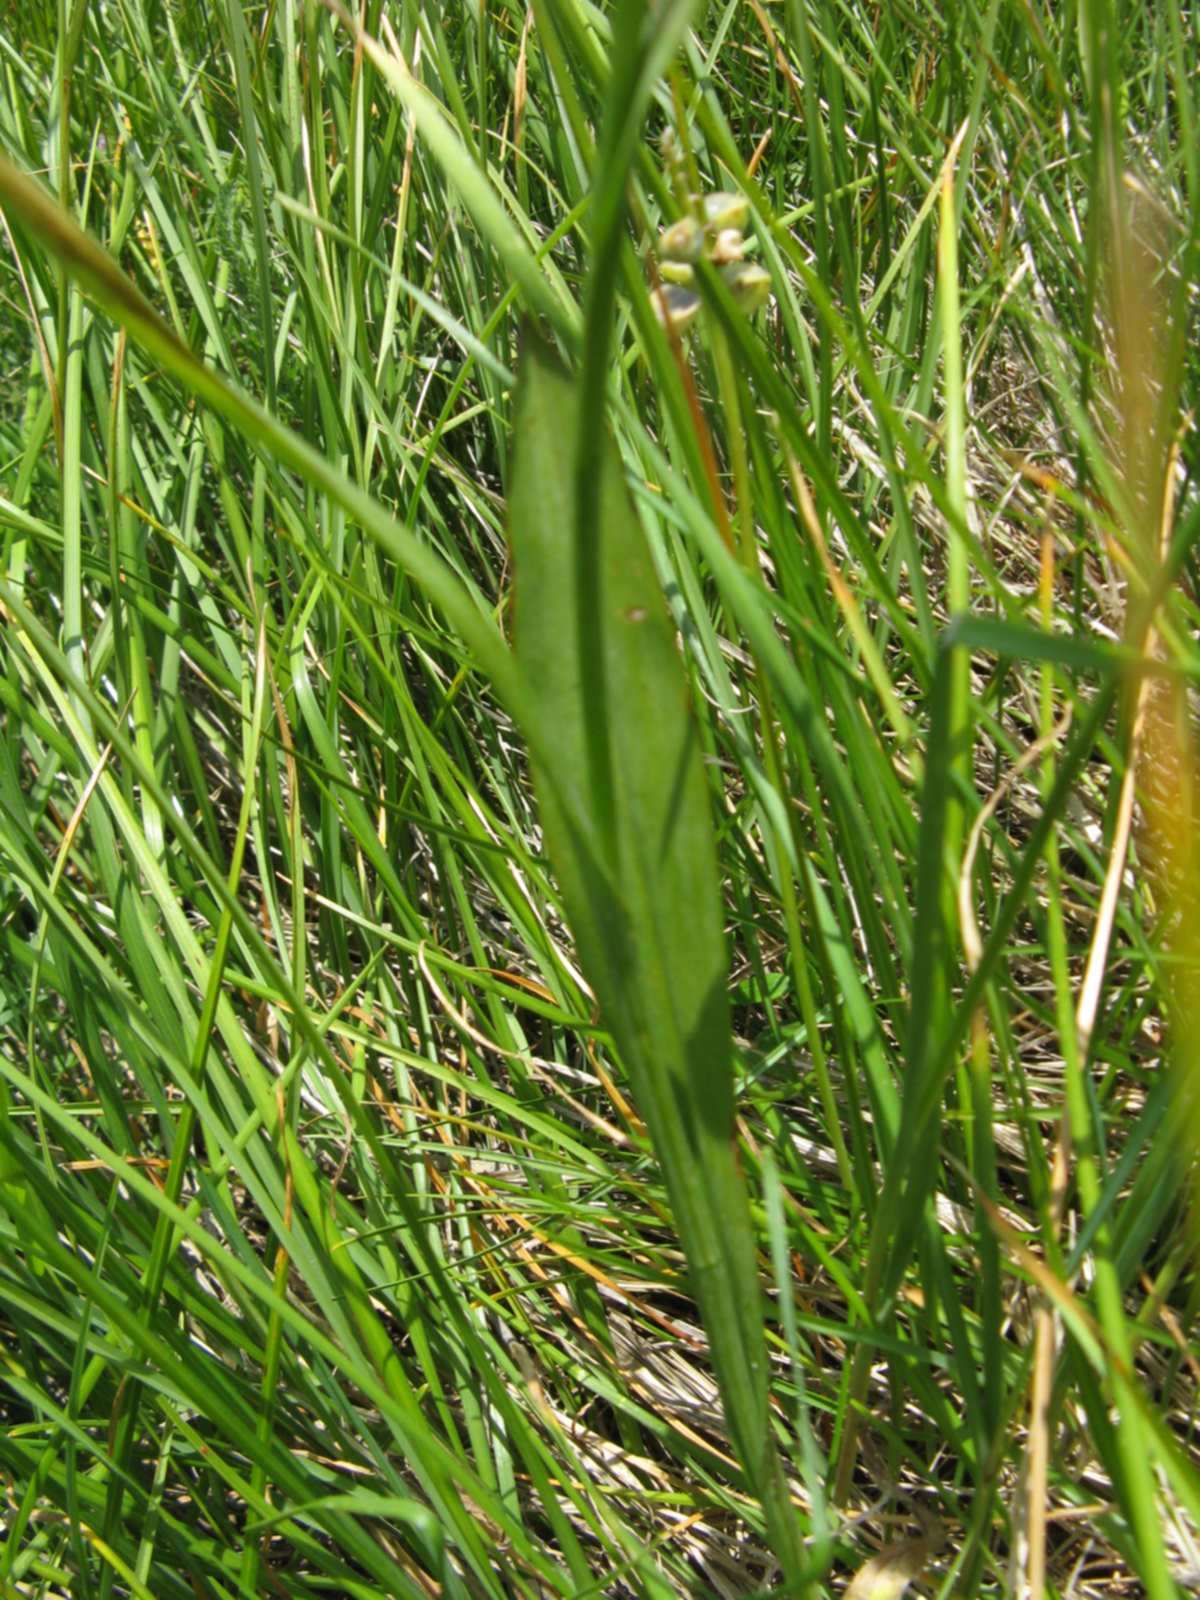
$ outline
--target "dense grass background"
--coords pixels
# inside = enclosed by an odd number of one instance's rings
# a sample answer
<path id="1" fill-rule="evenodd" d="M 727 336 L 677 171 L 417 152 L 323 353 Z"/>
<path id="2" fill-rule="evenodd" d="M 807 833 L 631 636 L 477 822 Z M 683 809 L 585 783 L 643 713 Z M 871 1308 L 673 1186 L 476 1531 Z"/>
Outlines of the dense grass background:
<path id="1" fill-rule="evenodd" d="M 638 3 L 365 0 L 361 26 L 310 1 L 23 0 L 0 13 L 0 145 L 101 243 L 183 342 L 317 452 L 214 395 L 122 306 L 83 291 L 71 234 L 49 234 L 7 178 L 0 269 L 0 1065 L 1 1591 L 13 1595 L 736 1595 L 785 1591 L 762 1511 L 734 1458 L 658 1160 L 564 921 L 513 709 L 513 574 L 505 521 L 520 322 L 531 316 L 582 371 L 579 406 L 606 413 L 692 682 L 724 885 L 737 1072 L 737 1133 L 767 1305 L 773 1424 L 806 1552 L 792 1592 L 894 1595 L 1176 1595 L 1200 1582 L 1195 1233 L 1186 1180 L 1197 1129 L 1196 616 L 1200 27 L 1192 5 L 862 5 L 813 0 L 663 6 L 644 35 Z M 670 126 L 700 188 L 744 191 L 773 303 L 751 323 L 718 290 L 683 345 L 661 331 L 648 302 L 656 230 L 679 215 L 658 138 Z"/>

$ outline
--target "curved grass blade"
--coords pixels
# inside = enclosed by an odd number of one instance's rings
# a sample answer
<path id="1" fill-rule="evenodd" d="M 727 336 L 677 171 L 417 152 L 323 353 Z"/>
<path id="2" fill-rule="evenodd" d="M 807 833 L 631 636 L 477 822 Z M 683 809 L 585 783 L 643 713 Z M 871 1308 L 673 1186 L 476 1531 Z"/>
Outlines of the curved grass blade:
<path id="1" fill-rule="evenodd" d="M 220 376 L 180 340 L 107 253 L 30 177 L 0 154 L 0 209 L 37 241 L 173 377 L 244 435 L 331 498 L 407 571 L 441 609 L 510 704 L 518 691 L 501 635 L 445 563 L 326 458 L 255 401 Z"/>

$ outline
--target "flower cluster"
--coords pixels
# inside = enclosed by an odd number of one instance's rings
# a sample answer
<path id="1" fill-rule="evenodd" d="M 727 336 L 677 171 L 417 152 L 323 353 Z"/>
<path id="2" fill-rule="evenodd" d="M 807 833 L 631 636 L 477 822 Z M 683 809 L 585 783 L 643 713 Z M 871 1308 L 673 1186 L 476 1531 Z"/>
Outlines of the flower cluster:
<path id="1" fill-rule="evenodd" d="M 662 325 L 679 330 L 691 323 L 701 308 L 701 299 L 694 287 L 694 266 L 703 256 L 719 271 L 741 311 L 751 316 L 765 304 L 771 293 L 769 274 L 759 265 L 743 260 L 744 246 L 743 229 L 749 217 L 749 202 L 741 194 L 717 191 L 695 202 L 695 210 L 661 232 L 657 249 L 661 285 L 651 292 L 651 302 Z"/>

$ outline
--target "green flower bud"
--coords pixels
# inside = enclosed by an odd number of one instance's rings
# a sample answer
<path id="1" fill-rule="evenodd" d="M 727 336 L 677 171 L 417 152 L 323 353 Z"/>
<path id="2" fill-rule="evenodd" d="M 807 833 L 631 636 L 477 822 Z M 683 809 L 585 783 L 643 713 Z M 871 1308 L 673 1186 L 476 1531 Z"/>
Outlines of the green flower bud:
<path id="1" fill-rule="evenodd" d="M 744 243 L 742 232 L 735 228 L 724 228 L 717 234 L 709 254 L 709 259 L 715 266 L 722 266 L 739 261 L 743 255 Z"/>
<path id="2" fill-rule="evenodd" d="M 652 292 L 650 297 L 652 306 L 662 326 L 679 331 L 693 321 L 701 306 L 700 297 L 691 290 L 675 284 L 667 284 Z"/>
<path id="3" fill-rule="evenodd" d="M 717 191 L 704 196 L 703 208 L 706 227 L 712 233 L 725 229 L 742 229 L 749 219 L 750 209 L 748 200 L 741 194 L 723 191 Z"/>
<path id="4" fill-rule="evenodd" d="M 659 269 L 660 277 L 666 282 L 683 285 L 692 285 L 695 275 L 692 267 L 686 263 L 670 260 L 666 260 L 660 263 Z"/>
<path id="5" fill-rule="evenodd" d="M 722 268 L 722 277 L 729 288 L 740 310 L 747 315 L 753 315 L 767 302 L 771 294 L 771 277 L 761 266 L 752 263 L 736 262 Z"/>
<path id="6" fill-rule="evenodd" d="M 661 261 L 694 263 L 700 256 L 704 242 L 704 230 L 694 217 L 685 216 L 660 233 L 657 252 Z"/>

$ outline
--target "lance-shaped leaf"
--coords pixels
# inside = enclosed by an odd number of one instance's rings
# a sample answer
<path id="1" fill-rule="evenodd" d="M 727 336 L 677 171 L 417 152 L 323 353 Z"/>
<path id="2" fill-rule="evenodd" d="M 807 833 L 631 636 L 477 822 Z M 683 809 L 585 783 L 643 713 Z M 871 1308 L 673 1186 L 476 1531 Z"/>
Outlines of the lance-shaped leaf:
<path id="1" fill-rule="evenodd" d="M 516 578 L 515 643 L 527 710 L 536 720 L 535 776 L 548 852 L 583 963 L 653 1139 L 710 1343 L 731 1434 L 751 1484 L 763 1501 L 776 1550 L 793 1572 L 800 1565 L 799 1540 L 769 1428 L 762 1302 L 747 1200 L 736 1154 L 726 946 L 710 803 L 684 669 L 615 447 L 605 439 L 595 480 L 597 555 L 582 563 L 575 534 L 577 389 L 545 347 L 531 341 L 523 360 L 517 405 L 510 525 Z M 601 641 L 601 660 L 584 670 L 578 583 L 596 575 L 588 637 Z M 591 791 L 598 726 L 606 765 L 607 815 L 599 818 Z"/>

